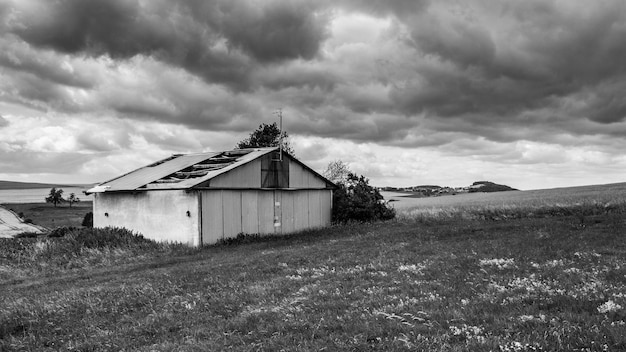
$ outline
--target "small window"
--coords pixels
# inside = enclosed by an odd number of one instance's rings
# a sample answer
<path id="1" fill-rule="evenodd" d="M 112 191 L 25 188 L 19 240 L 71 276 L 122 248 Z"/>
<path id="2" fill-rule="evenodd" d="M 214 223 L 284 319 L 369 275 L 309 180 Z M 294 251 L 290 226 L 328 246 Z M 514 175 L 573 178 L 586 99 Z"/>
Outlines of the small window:
<path id="1" fill-rule="evenodd" d="M 278 153 L 272 153 L 267 155 L 262 159 L 261 172 L 261 183 L 263 188 L 289 188 L 289 162 L 287 158 L 283 158 L 280 162 Z"/>

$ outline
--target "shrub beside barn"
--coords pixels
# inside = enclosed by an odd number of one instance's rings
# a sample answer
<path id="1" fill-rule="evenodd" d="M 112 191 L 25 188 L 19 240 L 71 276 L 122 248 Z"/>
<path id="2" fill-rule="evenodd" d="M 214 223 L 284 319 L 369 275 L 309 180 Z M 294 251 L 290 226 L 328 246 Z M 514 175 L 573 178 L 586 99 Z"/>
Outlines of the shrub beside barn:
<path id="1" fill-rule="evenodd" d="M 240 234 L 286 234 L 308 229 L 327 226 L 331 223 L 332 197 L 335 185 L 297 159 L 275 148 L 257 148 L 217 152 L 174 155 L 103 183 L 86 192 L 94 194 L 93 209 L 93 227 L 125 227 L 157 241 L 173 241 L 195 246 L 215 243 L 223 239 L 233 238 Z"/>

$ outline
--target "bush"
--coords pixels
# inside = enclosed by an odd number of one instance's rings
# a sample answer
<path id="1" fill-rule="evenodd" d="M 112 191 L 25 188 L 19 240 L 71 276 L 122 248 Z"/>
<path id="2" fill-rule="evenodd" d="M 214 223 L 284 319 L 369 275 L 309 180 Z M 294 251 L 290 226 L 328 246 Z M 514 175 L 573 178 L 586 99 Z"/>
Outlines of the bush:
<path id="1" fill-rule="evenodd" d="M 39 236 L 41 234 L 34 232 L 21 232 L 14 236 L 13 238 L 35 238 Z"/>
<path id="2" fill-rule="evenodd" d="M 48 234 L 48 237 L 51 237 L 55 238 L 59 237 L 63 237 L 69 233 L 76 230 L 78 228 L 72 227 L 58 227 L 54 229 Z"/>
<path id="3" fill-rule="evenodd" d="M 93 212 L 87 212 L 89 213 L 85 214 L 84 218 L 81 224 L 81 226 L 91 228 L 93 227 Z"/>
<path id="4" fill-rule="evenodd" d="M 357 177 L 354 173 L 349 173 L 345 182 L 339 185 L 339 189 L 335 191 L 333 199 L 333 211 L 332 218 L 334 223 L 343 223 L 351 221 L 356 221 L 363 222 L 394 219 L 395 215 L 395 209 L 389 207 L 377 189 L 369 185 L 369 180 L 363 176 Z"/>

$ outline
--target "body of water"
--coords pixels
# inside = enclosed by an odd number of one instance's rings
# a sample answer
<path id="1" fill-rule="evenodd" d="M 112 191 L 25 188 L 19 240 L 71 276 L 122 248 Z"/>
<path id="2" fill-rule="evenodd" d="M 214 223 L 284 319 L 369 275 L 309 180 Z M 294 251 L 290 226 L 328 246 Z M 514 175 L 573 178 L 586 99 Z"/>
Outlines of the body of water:
<path id="1" fill-rule="evenodd" d="M 45 202 L 45 198 L 49 195 L 50 189 L 48 188 L 35 188 L 33 189 L 12 189 L 0 190 L 0 204 L 7 203 L 40 203 Z M 62 187 L 64 192 L 62 197 L 67 198 L 72 192 L 82 201 L 93 201 L 93 196 L 91 195 L 87 196 L 82 192 L 88 188 L 70 187 Z"/>

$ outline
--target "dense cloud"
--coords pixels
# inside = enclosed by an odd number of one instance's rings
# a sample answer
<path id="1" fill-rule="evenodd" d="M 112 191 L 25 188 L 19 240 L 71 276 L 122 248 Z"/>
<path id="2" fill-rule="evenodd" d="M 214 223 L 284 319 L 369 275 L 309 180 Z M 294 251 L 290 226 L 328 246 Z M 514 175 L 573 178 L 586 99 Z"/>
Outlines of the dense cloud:
<path id="1" fill-rule="evenodd" d="M 1 111 L 0 127 L 21 129 L 20 110 L 48 122 L 81 120 L 95 130 L 106 121 L 119 124 L 90 139 L 88 128 L 71 128 L 72 146 L 89 153 L 112 153 L 152 145 L 171 150 L 229 147 L 262 122 L 273 120 L 273 111 L 282 107 L 290 135 L 306 139 L 317 138 L 406 149 L 427 148 L 448 155 L 475 155 L 491 162 L 550 164 L 578 161 L 574 158 L 564 159 L 561 147 L 581 145 L 605 155 L 614 155 L 626 134 L 626 40 L 626 3 L 616 0 L 600 0 L 592 4 L 554 0 L 534 0 L 514 2 L 481 1 L 347 0 L 342 1 L 118 0 L 0 0 L 0 108 L 12 108 L 14 112 Z M 196 139 L 204 133 L 220 133 L 219 145 Z M 543 147 L 547 156 L 541 154 L 523 142 Z M 152 132 L 144 126 L 153 126 L 159 133 Z"/>
<path id="2" fill-rule="evenodd" d="M 137 0 L 63 0 L 53 2 L 37 1 L 13 3 L 17 9 L 5 23 L 8 30 L 29 44 L 70 54 L 81 54 L 95 57 L 105 55 L 115 59 L 126 59 L 139 55 L 149 56 L 188 70 L 203 77 L 206 81 L 225 83 L 238 89 L 249 89 L 249 76 L 255 65 L 294 59 L 313 59 L 318 53 L 319 47 L 325 36 L 325 18 L 306 2 L 284 2 L 276 1 L 265 3 L 218 1 L 159 1 L 141 2 Z"/>

